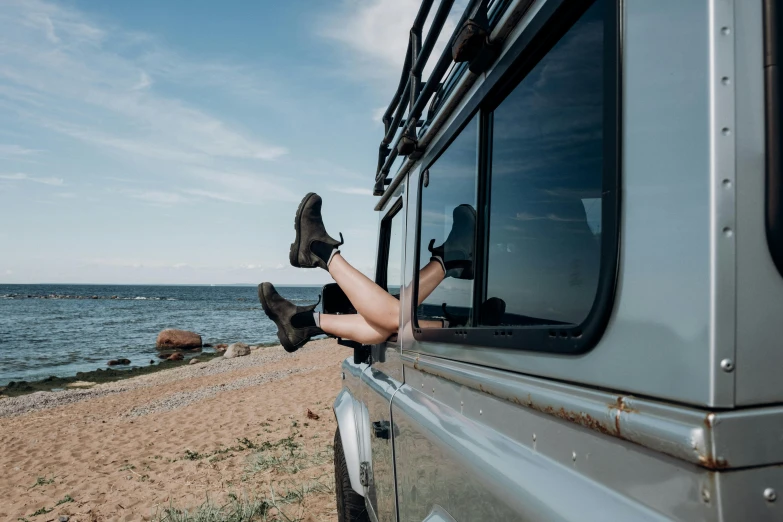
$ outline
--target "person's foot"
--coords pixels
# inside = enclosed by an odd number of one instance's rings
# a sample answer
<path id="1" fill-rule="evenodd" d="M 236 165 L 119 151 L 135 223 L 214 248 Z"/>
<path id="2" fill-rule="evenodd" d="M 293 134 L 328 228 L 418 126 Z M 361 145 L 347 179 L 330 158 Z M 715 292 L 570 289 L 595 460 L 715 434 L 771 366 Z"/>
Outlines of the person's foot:
<path id="1" fill-rule="evenodd" d="M 307 306 L 298 306 L 282 297 L 271 283 L 265 282 L 258 286 L 259 299 L 265 313 L 278 327 L 278 338 L 286 351 L 293 352 L 306 343 L 313 337 L 324 333 L 315 323 L 313 312 L 318 303 Z"/>
<path id="2" fill-rule="evenodd" d="M 456 207 L 453 212 L 453 223 L 451 231 L 443 244 L 433 249 L 434 239 L 430 241 L 428 249 L 432 254 L 432 259 L 437 260 L 442 264 L 446 277 L 453 277 L 459 279 L 473 279 L 473 267 L 476 221 L 476 212 L 474 208 L 466 203 Z"/>
<path id="3" fill-rule="evenodd" d="M 295 241 L 291 245 L 289 257 L 291 265 L 295 267 L 310 268 L 318 267 L 328 270 L 328 264 L 333 254 L 342 243 L 342 233 L 338 242 L 326 232 L 322 219 L 321 212 L 322 200 L 320 196 L 315 193 L 308 193 L 303 199 L 298 208 L 295 219 L 295 228 L 296 234 Z"/>

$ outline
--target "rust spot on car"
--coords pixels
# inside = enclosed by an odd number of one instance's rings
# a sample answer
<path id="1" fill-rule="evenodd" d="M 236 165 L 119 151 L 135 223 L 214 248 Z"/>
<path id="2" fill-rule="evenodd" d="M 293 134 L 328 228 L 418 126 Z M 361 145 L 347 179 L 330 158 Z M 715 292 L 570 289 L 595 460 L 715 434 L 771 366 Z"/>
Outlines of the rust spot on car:
<path id="1" fill-rule="evenodd" d="M 705 417 L 703 421 L 704 424 L 707 429 L 711 429 L 715 426 L 716 422 L 716 417 L 714 413 L 708 413 Z"/>
<path id="2" fill-rule="evenodd" d="M 712 470 L 718 470 L 725 469 L 729 467 L 729 465 L 725 458 L 721 457 L 714 457 L 711 455 L 699 455 L 699 462 L 702 466 Z"/>

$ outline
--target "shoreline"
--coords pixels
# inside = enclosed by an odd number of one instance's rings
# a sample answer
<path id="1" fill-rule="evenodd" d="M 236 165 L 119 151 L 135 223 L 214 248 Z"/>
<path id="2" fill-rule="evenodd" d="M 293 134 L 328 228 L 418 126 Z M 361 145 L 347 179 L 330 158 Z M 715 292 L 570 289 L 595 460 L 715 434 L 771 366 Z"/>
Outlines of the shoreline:
<path id="1" fill-rule="evenodd" d="M 111 368 L 104 368 L 83 372 L 78 372 L 73 376 L 60 377 L 56 376 L 51 376 L 31 381 L 22 380 L 12 381 L 5 385 L 0 385 L 0 399 L 20 396 L 41 391 L 48 392 L 53 392 L 71 389 L 80 389 L 80 387 L 71 387 L 67 385 L 79 382 L 85 382 L 99 384 L 119 381 L 138 376 L 150 374 L 165 370 L 189 365 L 189 361 L 194 358 L 198 358 L 203 364 L 215 358 L 222 357 L 224 353 L 214 352 L 198 352 L 186 351 L 186 355 L 193 353 L 198 354 L 179 361 L 170 361 L 166 359 L 159 360 L 154 364 L 123 369 Z"/>
<path id="2" fill-rule="evenodd" d="M 163 370 L 96 385 L 89 389 L 72 389 L 51 393 L 35 393 L 0 400 L 0 467 L 5 471 L 0 478 L 0 521 L 69 519 L 73 522 L 97 520 L 146 520 L 152 522 L 183 519 L 186 510 L 193 519 L 204 519 L 222 509 L 255 509 L 260 518 L 313 522 L 337 520 L 332 443 L 336 427 L 332 404 L 341 387 L 340 364 L 349 353 L 332 339 L 315 340 L 291 354 L 278 345 L 235 358 L 214 357 L 211 361 L 193 365 L 157 365 Z"/>

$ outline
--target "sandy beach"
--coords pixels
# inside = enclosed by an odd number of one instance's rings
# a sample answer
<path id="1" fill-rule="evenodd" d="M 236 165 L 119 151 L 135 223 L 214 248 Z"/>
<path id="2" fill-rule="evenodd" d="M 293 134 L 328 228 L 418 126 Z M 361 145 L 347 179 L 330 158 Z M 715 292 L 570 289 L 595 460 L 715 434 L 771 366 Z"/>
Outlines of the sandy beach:
<path id="1" fill-rule="evenodd" d="M 327 339 L 312 342 L 292 355 L 280 347 L 262 348 L 245 357 L 214 360 L 82 389 L 37 393 L 0 400 L 0 521 L 57 521 L 64 515 L 70 522 L 116 520 L 181 520 L 183 509 L 191 513 L 199 509 L 254 510 L 261 519 L 316 521 L 336 520 L 332 454 L 335 421 L 330 407 L 340 387 L 340 363 L 350 352 Z"/>

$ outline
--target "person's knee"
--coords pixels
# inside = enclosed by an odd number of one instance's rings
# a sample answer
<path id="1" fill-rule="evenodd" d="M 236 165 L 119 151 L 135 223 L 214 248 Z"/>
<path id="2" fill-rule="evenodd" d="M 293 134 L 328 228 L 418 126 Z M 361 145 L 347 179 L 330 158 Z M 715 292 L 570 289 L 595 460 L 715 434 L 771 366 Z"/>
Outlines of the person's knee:
<path id="1" fill-rule="evenodd" d="M 383 342 L 387 340 L 390 335 L 382 331 L 377 331 L 376 331 L 368 335 L 366 339 L 364 340 L 364 344 L 378 344 Z"/>

